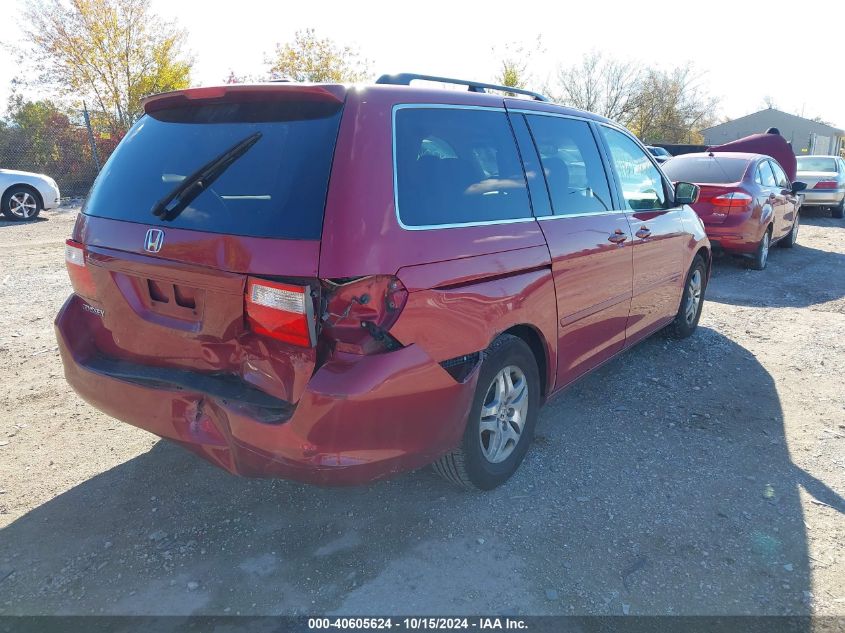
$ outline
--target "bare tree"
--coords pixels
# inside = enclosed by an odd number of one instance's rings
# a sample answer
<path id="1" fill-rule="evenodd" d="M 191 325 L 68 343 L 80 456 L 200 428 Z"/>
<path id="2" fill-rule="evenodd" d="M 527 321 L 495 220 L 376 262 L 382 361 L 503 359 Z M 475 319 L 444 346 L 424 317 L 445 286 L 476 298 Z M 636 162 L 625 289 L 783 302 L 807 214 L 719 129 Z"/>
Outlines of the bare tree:
<path id="1" fill-rule="evenodd" d="M 602 115 L 625 125 L 645 141 L 683 142 L 692 143 L 701 141 L 700 130 L 715 122 L 715 101 L 705 93 L 693 66 L 688 64 L 665 71 L 644 68 L 636 63 L 618 60 L 594 51 L 584 56 L 580 62 L 559 69 L 556 99 L 566 104 Z"/>
<path id="2" fill-rule="evenodd" d="M 819 116 L 816 116 L 811 119 L 812 121 L 823 124 L 824 125 L 832 126 L 832 124 L 827 120 Z"/>
<path id="3" fill-rule="evenodd" d="M 567 67 L 561 67 L 558 72 L 558 89 L 557 100 L 574 107 L 596 113 L 618 121 L 626 125 L 638 108 L 643 72 L 639 65 L 606 57 L 600 53 L 593 51 L 582 58 L 581 62 Z"/>
<path id="4" fill-rule="evenodd" d="M 645 142 L 702 143 L 700 131 L 715 122 L 716 101 L 704 92 L 698 81 L 699 77 L 695 73 L 693 66 L 688 64 L 668 71 L 650 70 L 646 71 L 640 89 L 636 111 L 627 126 Z"/>

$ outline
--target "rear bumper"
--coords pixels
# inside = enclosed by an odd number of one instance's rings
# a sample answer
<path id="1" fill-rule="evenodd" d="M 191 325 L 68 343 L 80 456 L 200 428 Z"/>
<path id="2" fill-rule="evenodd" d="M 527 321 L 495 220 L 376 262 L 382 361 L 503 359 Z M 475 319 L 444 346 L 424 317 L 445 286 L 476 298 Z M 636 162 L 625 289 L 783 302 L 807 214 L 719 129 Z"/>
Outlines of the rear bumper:
<path id="1" fill-rule="evenodd" d="M 734 211 L 723 217 L 723 221 L 716 223 L 709 221 L 707 217 L 702 217 L 699 212 L 706 234 L 711 243 L 713 249 L 735 254 L 749 254 L 755 251 L 762 237 L 763 224 L 749 211 L 740 212 Z"/>
<path id="2" fill-rule="evenodd" d="M 268 421 L 267 411 L 274 408 L 255 396 L 239 399 L 199 381 L 195 387 L 190 381 L 137 380 L 136 373 L 106 371 L 93 344 L 92 329 L 99 326 L 99 317 L 82 309 L 84 301 L 72 294 L 55 320 L 57 338 L 67 381 L 84 400 L 113 417 L 173 441 L 234 474 L 257 477 L 278 477 L 325 485 L 361 484 L 424 466 L 458 444 L 474 392 L 477 370 L 464 382 L 458 383 L 417 345 L 373 356 L 337 354 L 313 374 L 298 404 L 280 403 L 276 419 Z"/>
<path id="3" fill-rule="evenodd" d="M 705 225 L 706 232 L 709 239 L 714 250 L 721 250 L 730 253 L 743 254 L 754 253 L 762 236 L 758 236 L 749 232 L 748 233 L 737 231 L 737 227 L 721 227 L 709 225 Z"/>
<path id="4" fill-rule="evenodd" d="M 839 189 L 837 190 L 806 190 L 802 192 L 803 198 L 803 206 L 829 206 L 839 204 L 845 197 L 845 189 Z"/>

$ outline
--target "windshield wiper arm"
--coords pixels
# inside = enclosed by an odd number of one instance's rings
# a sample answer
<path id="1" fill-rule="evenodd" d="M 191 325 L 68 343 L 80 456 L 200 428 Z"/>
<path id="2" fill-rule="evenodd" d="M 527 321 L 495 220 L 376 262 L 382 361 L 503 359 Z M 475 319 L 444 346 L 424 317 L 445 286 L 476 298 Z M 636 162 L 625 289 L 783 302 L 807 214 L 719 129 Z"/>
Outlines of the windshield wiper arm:
<path id="1" fill-rule="evenodd" d="M 261 132 L 257 132 L 240 141 L 230 148 L 204 165 L 184 180 L 166 196 L 156 203 L 152 209 L 153 215 L 158 216 L 163 220 L 168 221 L 175 219 L 184 209 L 238 159 L 246 153 L 263 136 Z"/>

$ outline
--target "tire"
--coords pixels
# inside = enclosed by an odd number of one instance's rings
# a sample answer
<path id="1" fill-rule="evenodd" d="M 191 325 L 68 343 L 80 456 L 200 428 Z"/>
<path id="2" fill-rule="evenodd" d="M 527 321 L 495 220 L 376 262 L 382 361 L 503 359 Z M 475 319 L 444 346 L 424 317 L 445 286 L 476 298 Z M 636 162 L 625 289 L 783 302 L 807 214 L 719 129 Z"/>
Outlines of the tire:
<path id="1" fill-rule="evenodd" d="M 748 264 L 748 268 L 755 270 L 761 271 L 765 269 L 767 264 L 771 243 L 771 226 L 765 232 L 756 250 Z"/>
<path id="2" fill-rule="evenodd" d="M 795 219 L 789 233 L 778 242 L 778 245 L 785 248 L 792 248 L 797 242 L 800 219 L 800 214 L 796 213 Z"/>
<path id="3" fill-rule="evenodd" d="M 37 218 L 43 207 L 39 196 L 32 188 L 18 185 L 11 187 L 5 192 L 0 201 L 0 207 L 2 207 L 2 212 L 9 220 L 24 221 L 31 221 Z"/>
<path id="4" fill-rule="evenodd" d="M 695 332 L 702 312 L 706 287 L 706 263 L 700 255 L 696 255 L 686 277 L 684 289 L 678 311 L 674 320 L 665 330 L 666 334 L 672 338 L 679 339 L 687 338 Z"/>
<path id="5" fill-rule="evenodd" d="M 472 490 L 490 490 L 506 482 L 519 467 L 532 441 L 540 404 L 541 385 L 537 363 L 529 346 L 520 338 L 510 335 L 500 335 L 486 351 L 479 373 L 475 394 L 460 446 L 438 459 L 433 465 L 434 471 L 455 485 Z M 512 386 L 510 392 L 513 402 L 504 401 L 505 406 L 496 406 L 497 398 L 501 403 L 502 393 L 509 393 L 508 380 Z M 482 422 L 482 411 L 489 413 Z"/>
<path id="6" fill-rule="evenodd" d="M 842 219 L 845 215 L 845 198 L 838 205 L 831 207 L 831 213 L 833 218 Z"/>

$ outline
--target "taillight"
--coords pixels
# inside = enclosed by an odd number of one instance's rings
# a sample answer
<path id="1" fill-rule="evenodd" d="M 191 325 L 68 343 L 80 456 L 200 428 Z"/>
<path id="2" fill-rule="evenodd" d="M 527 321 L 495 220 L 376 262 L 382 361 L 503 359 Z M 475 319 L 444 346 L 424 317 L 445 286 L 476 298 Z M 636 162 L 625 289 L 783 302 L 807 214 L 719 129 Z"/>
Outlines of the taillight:
<path id="1" fill-rule="evenodd" d="M 711 198 L 711 204 L 715 206 L 725 208 L 726 212 L 732 209 L 745 209 L 750 205 L 753 199 L 751 195 L 745 192 L 739 191 L 735 191 Z"/>
<path id="2" fill-rule="evenodd" d="M 75 293 L 85 298 L 96 299 L 96 286 L 91 276 L 89 267 L 86 264 L 84 246 L 74 240 L 66 239 L 65 254 L 66 265 L 71 283 Z"/>
<path id="3" fill-rule="evenodd" d="M 833 180 L 821 180 L 814 185 L 813 189 L 837 189 L 838 185 L 837 181 Z"/>
<path id="4" fill-rule="evenodd" d="M 247 323 L 253 331 L 285 342 L 304 347 L 313 347 L 316 342 L 315 323 L 313 313 L 313 305 L 309 287 L 289 284 L 254 278 L 248 278 L 245 300 L 245 311 Z"/>
<path id="5" fill-rule="evenodd" d="M 388 332 L 399 316 L 408 298 L 408 291 L 396 277 L 381 275 L 367 277 L 340 284 L 329 280 L 323 281 L 326 299 L 324 304 L 321 337 L 334 344 L 336 349 L 352 353 L 371 354 L 396 348 L 400 345 Z"/>

